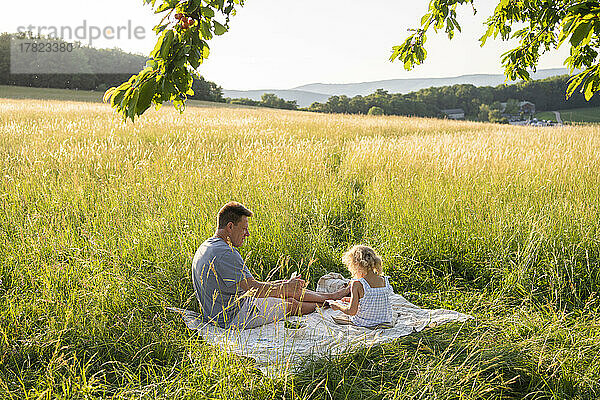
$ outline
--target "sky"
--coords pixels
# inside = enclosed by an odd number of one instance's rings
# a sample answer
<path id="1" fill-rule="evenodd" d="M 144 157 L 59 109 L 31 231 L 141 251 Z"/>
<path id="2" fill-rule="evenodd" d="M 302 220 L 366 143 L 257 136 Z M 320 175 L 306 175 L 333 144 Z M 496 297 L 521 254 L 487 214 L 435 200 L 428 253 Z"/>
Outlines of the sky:
<path id="1" fill-rule="evenodd" d="M 392 46 L 401 44 L 408 34 L 407 29 L 417 27 L 421 17 L 427 11 L 428 0 L 372 0 L 368 2 L 353 0 L 247 0 L 245 4 L 231 20 L 230 31 L 210 41 L 211 55 L 200 67 L 200 74 L 226 89 L 244 90 L 259 89 L 287 89 L 310 83 L 349 83 L 402 78 L 448 77 L 469 74 L 491 74 L 502 73 L 501 54 L 510 48 L 510 42 L 490 41 L 481 49 L 478 39 L 484 32 L 483 21 L 493 10 L 494 2 L 490 0 L 476 0 L 477 15 L 469 6 L 458 11 L 463 30 L 450 41 L 443 32 L 429 34 L 426 45 L 428 56 L 424 64 L 411 71 L 405 71 L 401 62 L 389 62 Z M 154 14 L 152 9 L 141 0 L 107 0 L 91 2 L 86 0 L 61 0 L 45 1 L 35 0 L 28 3 L 27 10 L 18 2 L 10 2 L 4 5 L 0 20 L 0 32 L 14 32 L 30 25 L 37 29 L 45 26 L 45 34 L 53 27 L 69 27 L 73 31 L 85 24 L 86 29 L 78 32 L 89 32 L 91 26 L 101 29 L 112 27 L 115 33 L 121 25 L 121 38 L 109 40 L 100 38 L 92 41 L 93 46 L 101 48 L 118 47 L 127 51 L 148 55 L 157 39 L 152 29 L 162 16 Z M 562 67 L 569 50 L 564 48 L 542 57 L 538 69 Z"/>

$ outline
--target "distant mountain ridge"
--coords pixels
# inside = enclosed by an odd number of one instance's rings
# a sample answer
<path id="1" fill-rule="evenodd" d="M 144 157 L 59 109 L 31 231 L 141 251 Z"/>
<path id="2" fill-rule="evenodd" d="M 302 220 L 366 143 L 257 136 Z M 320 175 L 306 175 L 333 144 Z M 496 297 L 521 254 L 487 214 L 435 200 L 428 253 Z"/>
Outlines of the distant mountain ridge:
<path id="1" fill-rule="evenodd" d="M 338 84 L 326 84 L 318 83 L 299 86 L 292 89 L 332 95 L 345 95 L 350 97 L 358 95 L 364 96 L 374 92 L 378 89 L 381 88 L 391 93 L 407 93 L 430 87 L 450 86 L 458 84 L 472 84 L 476 86 L 496 86 L 507 82 L 505 76 L 501 74 L 472 74 L 454 77 L 438 78 L 418 78 L 396 79 L 358 83 Z M 567 74 L 570 72 L 565 68 L 555 68 L 551 69 L 540 70 L 532 74 L 532 79 L 542 79 L 559 75 Z"/>
<path id="2" fill-rule="evenodd" d="M 299 107 L 306 107 L 315 102 L 325 103 L 329 97 L 335 95 L 344 95 L 351 97 L 358 95 L 365 96 L 374 92 L 378 89 L 383 89 L 391 93 L 407 93 L 430 87 L 449 86 L 459 84 L 471 84 L 477 86 L 495 86 L 505 83 L 515 83 L 506 81 L 505 75 L 500 74 L 473 74 L 453 77 L 439 78 L 418 78 L 396 79 L 344 84 L 330 84 L 316 83 L 299 86 L 288 90 L 253 90 L 249 91 L 223 90 L 224 97 L 239 98 L 248 98 L 259 101 L 263 93 L 271 93 L 286 100 L 296 100 Z M 541 69 L 532 74 L 532 79 L 543 79 L 559 75 L 570 74 L 566 68 Z"/>

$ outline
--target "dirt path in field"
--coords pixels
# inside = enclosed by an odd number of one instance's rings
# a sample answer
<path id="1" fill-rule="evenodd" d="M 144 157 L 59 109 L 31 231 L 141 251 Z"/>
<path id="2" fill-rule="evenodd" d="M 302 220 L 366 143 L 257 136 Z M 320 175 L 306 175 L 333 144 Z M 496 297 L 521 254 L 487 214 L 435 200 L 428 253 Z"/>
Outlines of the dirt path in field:
<path id="1" fill-rule="evenodd" d="M 560 117 L 560 112 L 556 111 L 553 111 L 554 115 L 555 113 L 556 120 L 558 124 L 562 124 L 561 115 Z"/>

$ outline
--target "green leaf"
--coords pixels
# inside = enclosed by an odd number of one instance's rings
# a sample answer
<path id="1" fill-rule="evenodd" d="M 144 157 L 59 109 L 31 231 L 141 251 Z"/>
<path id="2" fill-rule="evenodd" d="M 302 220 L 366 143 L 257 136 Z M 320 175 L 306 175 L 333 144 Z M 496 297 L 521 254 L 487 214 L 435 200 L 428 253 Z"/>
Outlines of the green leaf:
<path id="1" fill-rule="evenodd" d="M 558 46 L 560 46 L 569 35 L 572 31 L 572 26 L 575 20 L 575 16 L 571 15 L 564 20 L 562 24 L 562 29 L 558 39 Z"/>
<path id="2" fill-rule="evenodd" d="M 154 58 L 158 58 L 160 57 L 160 53 L 163 43 L 164 42 L 166 33 L 163 33 L 159 38 L 153 49 L 150 54 L 150 57 Z"/>
<path id="3" fill-rule="evenodd" d="M 426 13 L 426 14 L 422 16 L 421 21 L 421 25 L 425 25 L 428 20 L 431 16 L 431 13 Z"/>
<path id="4" fill-rule="evenodd" d="M 133 87 L 129 87 L 125 92 L 123 96 L 121 101 L 120 101 L 119 105 L 121 109 L 125 110 L 127 105 L 129 102 L 133 91 Z"/>
<path id="5" fill-rule="evenodd" d="M 178 97 L 171 102 L 173 102 L 173 106 L 181 113 L 183 113 L 185 110 L 185 102 L 182 98 Z"/>
<path id="6" fill-rule="evenodd" d="M 153 30 L 156 34 L 160 34 L 161 33 L 167 28 L 169 24 L 168 23 L 166 24 L 160 25 L 156 25 L 153 29 Z"/>
<path id="7" fill-rule="evenodd" d="M 462 31 L 461 27 L 459 23 L 455 18 L 454 20 L 454 24 L 456 28 L 459 32 L 463 32 Z"/>
<path id="8" fill-rule="evenodd" d="M 225 34 L 223 33 L 227 32 L 227 28 L 218 22 L 219 21 L 214 20 L 213 22 L 214 28 L 214 33 L 219 36 Z"/>
<path id="9" fill-rule="evenodd" d="M 213 9 L 209 7 L 201 7 L 200 10 L 202 15 L 208 18 L 213 18 L 215 14 Z"/>
<path id="10" fill-rule="evenodd" d="M 174 8 L 169 2 L 165 2 L 159 6 L 155 11 L 155 15 L 156 14 L 160 13 L 168 9 L 173 8 Z"/>
<path id="11" fill-rule="evenodd" d="M 135 89 L 134 89 L 131 95 L 127 104 L 127 117 L 128 117 L 133 121 L 136 114 L 136 108 L 139 97 L 140 90 L 137 88 Z"/>
<path id="12" fill-rule="evenodd" d="M 162 43 L 160 50 L 160 58 L 165 59 L 166 59 L 168 55 L 174 40 L 174 32 L 173 30 L 169 30 L 165 32 L 165 37 Z"/>
<path id="13" fill-rule="evenodd" d="M 501 0 L 498 4 L 495 10 L 495 13 L 497 13 L 499 12 L 508 5 L 510 0 Z"/>
<path id="14" fill-rule="evenodd" d="M 570 79 L 569 84 L 566 91 L 566 97 L 569 98 L 574 92 L 584 79 L 586 75 L 586 72 L 583 72 L 576 75 Z"/>
<path id="15" fill-rule="evenodd" d="M 155 70 L 158 64 L 156 61 L 157 60 L 150 59 L 146 61 L 146 66 L 151 68 Z"/>
<path id="16" fill-rule="evenodd" d="M 188 61 L 192 68 L 195 70 L 200 66 L 201 62 L 198 51 L 194 49 L 190 54 L 188 57 Z"/>
<path id="17" fill-rule="evenodd" d="M 114 91 L 115 93 L 116 87 L 110 87 L 112 88 L 107 89 L 103 96 L 103 102 L 105 103 L 109 102 L 113 95 Z"/>
<path id="18" fill-rule="evenodd" d="M 122 101 L 124 97 L 126 91 L 124 90 L 115 90 L 112 94 L 112 96 L 110 100 L 111 107 L 116 108 Z"/>
<path id="19" fill-rule="evenodd" d="M 202 20 L 199 25 L 199 28 L 201 32 L 203 37 L 208 40 L 212 38 L 211 27 L 211 26 L 206 20 Z"/>
<path id="20" fill-rule="evenodd" d="M 152 78 L 145 82 L 141 87 L 136 107 L 136 114 L 140 115 L 144 112 L 150 107 L 151 103 L 156 91 L 157 85 L 156 79 Z"/>
<path id="21" fill-rule="evenodd" d="M 591 29 L 593 25 L 592 23 L 580 23 L 575 29 L 571 37 L 570 41 L 571 45 L 576 47 L 583 44 L 582 41 L 589 36 Z"/>
<path id="22" fill-rule="evenodd" d="M 593 82 L 591 81 L 589 81 L 584 84 L 585 91 L 584 94 L 586 101 L 589 101 L 592 97 L 594 95 L 593 86 Z"/>
<path id="23" fill-rule="evenodd" d="M 163 96 L 165 99 L 169 100 L 174 97 L 174 95 L 177 90 L 175 86 L 171 80 L 169 79 L 164 79 L 162 84 L 162 88 Z"/>

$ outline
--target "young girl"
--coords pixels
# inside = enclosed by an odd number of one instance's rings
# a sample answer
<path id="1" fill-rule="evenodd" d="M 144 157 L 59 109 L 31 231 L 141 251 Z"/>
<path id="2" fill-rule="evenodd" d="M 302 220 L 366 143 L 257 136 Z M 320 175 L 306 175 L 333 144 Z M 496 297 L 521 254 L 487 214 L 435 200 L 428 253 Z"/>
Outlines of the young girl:
<path id="1" fill-rule="evenodd" d="M 371 247 L 360 245 L 355 245 L 343 255 L 342 261 L 355 279 L 351 280 L 350 300 L 346 303 L 339 301 L 329 302 L 332 309 L 341 311 L 350 316 L 351 322 L 355 325 L 365 327 L 372 327 L 382 324 L 392 324 L 392 311 L 390 297 L 393 293 L 393 289 L 390 285 L 387 276 L 382 276 L 382 260 Z"/>

